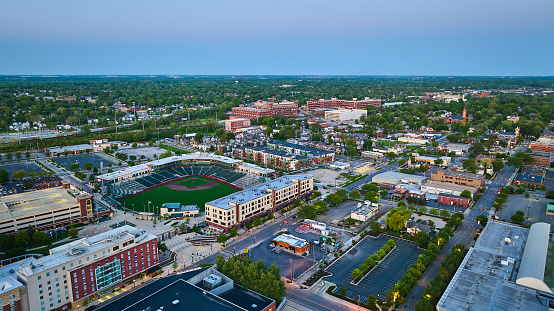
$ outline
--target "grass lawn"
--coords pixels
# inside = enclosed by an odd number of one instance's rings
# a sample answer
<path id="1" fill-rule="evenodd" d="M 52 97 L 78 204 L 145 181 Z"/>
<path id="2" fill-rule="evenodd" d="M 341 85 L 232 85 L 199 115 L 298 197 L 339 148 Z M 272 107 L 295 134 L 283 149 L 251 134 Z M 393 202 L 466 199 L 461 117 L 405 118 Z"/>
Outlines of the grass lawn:
<path id="1" fill-rule="evenodd" d="M 159 148 L 160 148 L 174 152 L 175 152 L 182 154 L 186 154 L 191 152 L 182 149 L 176 148 L 172 146 L 161 144 L 160 143 Z"/>
<path id="2" fill-rule="evenodd" d="M 181 191 L 169 189 L 164 185 L 154 188 L 146 192 L 145 192 L 117 200 L 128 208 L 133 208 L 133 202 L 135 211 L 148 211 L 148 201 L 151 201 L 150 208 L 152 212 L 153 206 L 159 207 L 164 203 L 180 203 L 184 205 L 197 205 L 202 212 L 204 209 L 205 203 L 233 193 L 239 191 L 225 184 L 220 183 L 216 187 L 204 190 L 190 191 Z M 186 186 L 191 187 L 199 186 L 207 182 L 213 180 L 207 178 L 199 177 L 192 177 L 197 179 L 190 180 L 190 177 L 173 182 Z M 195 181 L 195 183 L 190 182 Z"/>
<path id="3" fill-rule="evenodd" d="M 185 178 L 187 179 L 180 180 L 179 183 L 180 184 L 184 186 L 192 188 L 200 186 L 205 184 L 211 180 L 207 179 L 203 179 L 205 178 L 199 179 Z"/>

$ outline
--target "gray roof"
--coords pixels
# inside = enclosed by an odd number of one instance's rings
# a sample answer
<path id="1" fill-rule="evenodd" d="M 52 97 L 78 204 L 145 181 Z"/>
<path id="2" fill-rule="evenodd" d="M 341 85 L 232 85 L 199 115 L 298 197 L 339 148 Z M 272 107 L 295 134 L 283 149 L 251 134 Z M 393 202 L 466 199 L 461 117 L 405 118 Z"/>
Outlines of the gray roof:
<path id="1" fill-rule="evenodd" d="M 520 276 L 522 267 L 527 265 L 522 258 L 529 247 L 529 252 L 534 253 L 539 248 L 544 246 L 544 241 L 536 243 L 531 241 L 535 239 L 544 240 L 545 233 L 548 240 L 549 224 L 548 229 L 542 223 L 534 230 L 537 234 L 529 235 L 531 230 L 510 224 L 494 221 L 490 221 L 483 231 L 474 247 L 469 250 L 463 261 L 437 305 L 437 310 L 549 310 L 549 299 L 536 290 L 528 287 L 520 286 L 516 281 Z M 538 234 L 542 237 L 534 237 Z M 537 275 L 538 271 L 532 271 Z"/>
<path id="2" fill-rule="evenodd" d="M 525 286 L 552 293 L 552 291 L 544 282 L 544 277 L 547 258 L 548 246 L 549 242 L 550 224 L 546 223 L 535 223 L 530 228 L 528 241 L 524 251 L 516 283 Z"/>

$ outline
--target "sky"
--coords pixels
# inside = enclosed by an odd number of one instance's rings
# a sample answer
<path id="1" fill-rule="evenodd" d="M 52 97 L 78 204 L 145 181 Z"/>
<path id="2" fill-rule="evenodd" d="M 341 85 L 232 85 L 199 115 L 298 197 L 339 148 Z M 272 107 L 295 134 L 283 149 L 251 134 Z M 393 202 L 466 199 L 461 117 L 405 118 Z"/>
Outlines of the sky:
<path id="1" fill-rule="evenodd" d="M 511 0 L 345 0 L 339 1 L 317 0 L 199 0 L 90 0 L 6 0 L 0 3 L 0 74 L 5 75 L 257 75 L 367 75 L 554 76 L 554 0 L 515 1 Z"/>

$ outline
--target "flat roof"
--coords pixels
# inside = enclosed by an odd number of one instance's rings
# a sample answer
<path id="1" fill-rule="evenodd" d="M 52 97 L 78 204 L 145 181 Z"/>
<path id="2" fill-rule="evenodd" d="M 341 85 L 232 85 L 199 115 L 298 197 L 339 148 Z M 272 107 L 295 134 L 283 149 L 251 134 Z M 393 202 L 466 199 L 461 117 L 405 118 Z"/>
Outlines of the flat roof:
<path id="1" fill-rule="evenodd" d="M 465 190 L 469 190 L 472 194 L 476 192 L 478 190 L 477 188 L 463 185 L 459 185 L 457 184 L 438 181 L 427 180 L 421 185 L 427 187 L 432 187 L 450 190 L 459 191 L 461 192 Z"/>
<path id="2" fill-rule="evenodd" d="M 298 179 L 302 181 L 313 177 L 310 175 L 287 175 L 276 179 L 269 181 L 257 186 L 231 194 L 221 198 L 205 203 L 207 205 L 227 210 L 234 208 L 234 204 L 230 206 L 230 203 L 236 203 L 241 204 L 272 193 L 268 190 L 271 189 L 277 190 L 296 184 Z"/>
<path id="3" fill-rule="evenodd" d="M 30 276 L 41 273 L 76 259 L 81 258 L 103 249 L 110 248 L 123 242 L 135 239 L 135 243 L 156 239 L 155 235 L 151 234 L 144 230 L 127 225 L 90 237 L 82 239 L 54 248 L 50 250 L 50 255 L 45 256 L 20 265 L 19 272 L 25 276 Z M 82 265 L 87 265 L 89 261 L 83 261 Z M 69 254 L 71 251 L 75 251 L 74 255 Z M 134 244 L 129 246 L 133 248 Z M 108 254 L 109 257 L 114 254 Z M 80 267 L 77 264 L 75 268 Z"/>
<path id="4" fill-rule="evenodd" d="M 543 176 L 541 175 L 534 175 L 530 172 L 525 172 L 527 173 L 518 173 L 516 177 L 515 178 L 516 181 L 527 182 L 542 184 L 543 180 Z"/>
<path id="5" fill-rule="evenodd" d="M 469 179 L 480 180 L 484 178 L 484 175 L 476 174 L 467 172 L 463 172 L 450 170 L 440 170 L 436 172 L 442 171 L 447 176 L 458 177 L 465 178 Z"/>
<path id="6" fill-rule="evenodd" d="M 68 208 L 77 206 L 77 198 L 69 193 L 68 190 L 61 187 L 55 187 L 41 190 L 26 192 L 0 197 L 0 220 L 13 218 L 25 215 L 30 215 L 34 213 L 38 213 L 45 212 L 61 208 Z"/>
<path id="7" fill-rule="evenodd" d="M 422 176 L 407 174 L 396 172 L 390 171 L 389 171 L 375 175 L 372 179 L 372 182 L 376 182 L 374 181 L 379 179 L 387 181 L 391 181 L 395 183 L 399 183 L 400 179 L 405 179 L 411 181 L 416 181 L 419 183 L 423 182 L 426 178 L 427 177 Z"/>
<path id="8" fill-rule="evenodd" d="M 530 242 L 529 229 L 524 228 L 510 224 L 496 221 L 489 221 L 473 248 L 469 250 L 449 285 L 443 294 L 437 306 L 439 310 L 548 310 L 549 301 L 536 290 L 516 284 L 516 279 L 521 271 L 523 254 Z"/>

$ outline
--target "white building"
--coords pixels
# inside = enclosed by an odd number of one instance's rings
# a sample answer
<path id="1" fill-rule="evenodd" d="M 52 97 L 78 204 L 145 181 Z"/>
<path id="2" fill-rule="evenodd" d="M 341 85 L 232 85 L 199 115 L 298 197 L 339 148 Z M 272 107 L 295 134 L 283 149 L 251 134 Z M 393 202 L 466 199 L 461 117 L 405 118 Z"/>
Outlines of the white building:
<path id="1" fill-rule="evenodd" d="M 327 119 L 337 121 L 342 121 L 359 120 L 361 116 L 367 116 L 367 110 L 357 109 L 340 109 L 342 110 L 326 111 L 325 112 L 325 119 Z"/>
<path id="2" fill-rule="evenodd" d="M 379 208 L 378 209 L 378 204 L 374 203 L 366 202 L 365 204 L 359 203 L 358 204 L 358 205 L 355 209 L 351 211 L 350 218 L 364 222 L 370 219 L 375 216 L 378 212 Z"/>

